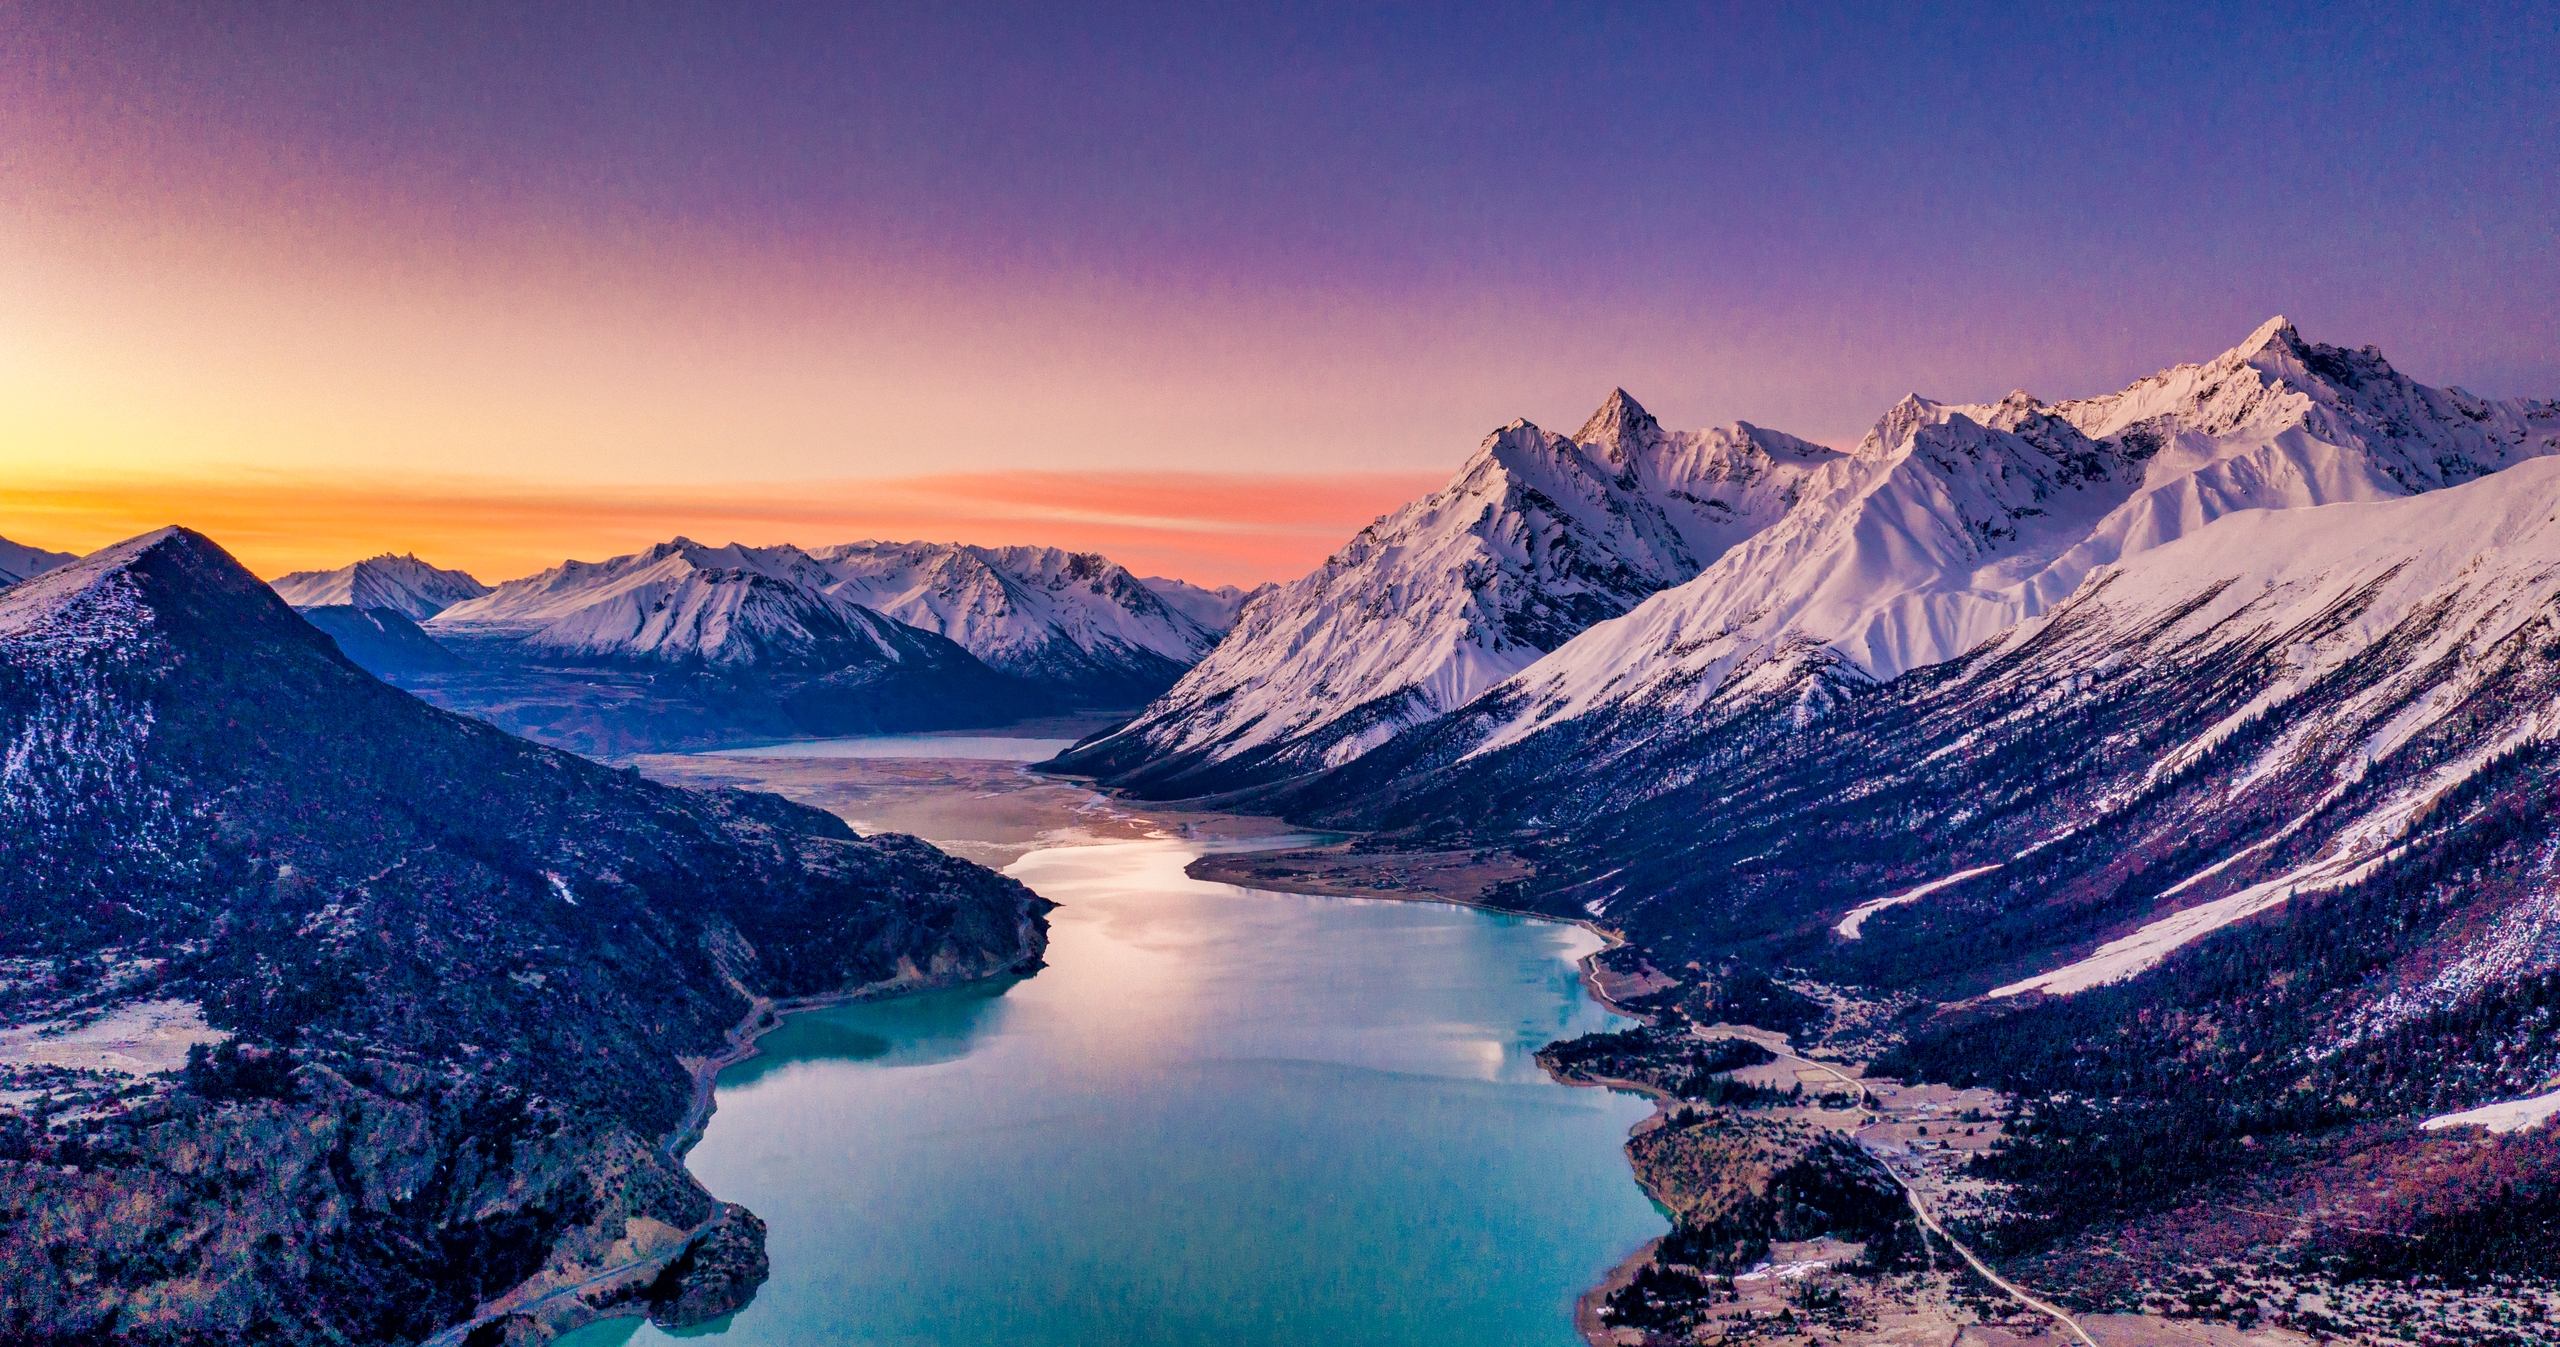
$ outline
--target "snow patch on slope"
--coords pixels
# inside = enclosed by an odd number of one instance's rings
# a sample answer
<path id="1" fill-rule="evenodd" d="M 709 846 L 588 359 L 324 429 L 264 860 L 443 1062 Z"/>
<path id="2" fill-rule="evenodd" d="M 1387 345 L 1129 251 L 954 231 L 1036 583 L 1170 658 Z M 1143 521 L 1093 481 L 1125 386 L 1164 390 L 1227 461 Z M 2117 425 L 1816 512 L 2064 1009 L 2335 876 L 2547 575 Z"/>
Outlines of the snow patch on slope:
<path id="1" fill-rule="evenodd" d="M 1853 907 L 1833 929 L 1841 937 L 1852 940 L 1861 938 L 1861 929 L 1868 918 L 1878 912 L 1915 901 L 1937 891 L 2002 868 L 1998 863 L 1962 871 L 1889 896 L 1870 900 Z"/>
<path id="2" fill-rule="evenodd" d="M 2466 1126 L 2480 1126 L 2493 1133 L 2509 1133 L 2531 1129 L 2560 1114 L 2560 1090 L 2543 1095 L 2492 1104 L 2430 1118 L 2422 1124 L 2422 1130 L 2438 1130 Z"/>

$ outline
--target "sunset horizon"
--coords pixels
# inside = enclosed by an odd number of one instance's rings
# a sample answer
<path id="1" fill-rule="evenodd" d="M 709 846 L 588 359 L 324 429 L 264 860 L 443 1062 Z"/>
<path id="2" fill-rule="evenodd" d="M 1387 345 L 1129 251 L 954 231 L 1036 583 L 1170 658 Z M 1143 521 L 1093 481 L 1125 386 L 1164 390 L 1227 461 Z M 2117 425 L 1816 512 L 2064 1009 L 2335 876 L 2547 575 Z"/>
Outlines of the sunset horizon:
<path id="1" fill-rule="evenodd" d="M 1845 447 L 1906 392 L 1949 402 L 2092 395 L 2227 346 L 2279 311 L 2323 341 L 2379 345 L 2416 377 L 2505 397 L 2560 384 L 2551 217 L 2549 176 L 2499 170 L 2531 115 L 2478 79 L 2444 80 L 2490 13 L 2409 43 L 2366 45 L 2380 15 L 2308 25 L 2227 13 L 2188 62 L 2147 61 L 2186 36 L 2168 15 L 2011 25 L 1991 15 L 1865 30 L 1710 9 L 1672 23 L 1518 17 L 1544 46 L 1418 14 L 1353 24 L 1016 16 L 973 26 L 900 11 L 775 10 L 751 30 L 684 14 L 134 14 L 41 5 L 10 21 L 0 111 L 19 191 L 0 245 L 0 295 L 14 315 L 0 372 L 0 519 L 54 548 L 94 547 L 165 500 L 264 501 L 272 539 L 232 529 L 261 570 L 324 564 L 296 532 L 358 554 L 442 545 L 449 532 L 388 527 L 396 515 L 477 499 L 523 534 L 526 499 L 621 496 L 678 531 L 732 529 L 827 498 L 858 533 L 867 491 L 898 498 L 879 529 L 978 541 L 984 510 L 895 483 L 1025 474 L 1234 476 L 1239 497 L 1331 495 L 1334 540 L 1452 473 L 1487 432 L 1517 417 L 1568 432 L 1612 386 L 1626 386 L 1674 428 L 1750 423 Z M 1191 540 L 1154 553 L 1218 583 L 1291 578 L 1331 550 L 1315 537 L 1202 551 L 1205 522 L 1290 530 L 1304 521 L 1153 506 Z M 1877 80 L 1988 45 L 2077 79 L 2067 98 L 2044 74 L 1886 117 Z M 462 544 L 452 562 L 502 572 L 650 540 L 650 528 L 593 529 L 571 510 L 555 545 Z M 746 522 L 652 506 L 709 486 Z M 1577 98 L 1512 104 L 1489 90 L 1559 77 Z M 1041 541 L 1102 548 L 1138 535 L 1070 526 Z M 1151 110 L 1188 99 L 1203 115 L 1178 131 Z M 1681 83 L 1647 78 L 1675 49 L 1694 66 Z M 1706 91 L 1743 78 L 1762 92 L 1740 103 Z"/>

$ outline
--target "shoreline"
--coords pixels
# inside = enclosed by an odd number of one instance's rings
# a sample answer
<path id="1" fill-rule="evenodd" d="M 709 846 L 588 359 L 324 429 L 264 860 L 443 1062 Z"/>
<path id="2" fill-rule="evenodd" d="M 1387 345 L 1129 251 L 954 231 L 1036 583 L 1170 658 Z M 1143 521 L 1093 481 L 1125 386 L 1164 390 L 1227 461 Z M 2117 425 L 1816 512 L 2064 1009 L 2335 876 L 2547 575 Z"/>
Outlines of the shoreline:
<path id="1" fill-rule="evenodd" d="M 993 786 L 1000 794 L 1056 789 L 1081 801 L 1062 800 L 1000 832 L 1009 839 L 999 844 L 972 819 L 968 830 L 978 836 L 926 838 L 954 855 L 1023 847 L 1021 855 L 1055 846 L 1136 840 L 1234 841 L 1248 845 L 1236 851 L 1195 855 L 1183 868 L 1187 878 L 1296 895 L 1435 903 L 1578 928 L 1599 939 L 1600 946 L 1575 958 L 1577 981 L 1592 1001 L 1612 1016 L 1652 1024 L 1653 1019 L 1611 997 L 1597 960 L 1631 943 L 1622 933 L 1586 916 L 1538 912 L 1487 900 L 1482 869 L 1505 869 L 1501 862 L 1478 866 L 1477 882 L 1464 890 L 1446 883 L 1450 871 L 1466 866 L 1441 867 L 1439 885 L 1383 890 L 1248 873 L 1238 861 L 1299 853 L 1339 855 L 1334 846 L 1250 846 L 1271 836 L 1304 835 L 1271 815 L 1230 814 L 1177 802 L 1138 801 L 1090 779 L 1037 772 L 1025 763 L 955 763 L 941 759 L 790 760 L 660 758 L 641 766 L 680 785 L 738 784 L 777 790 L 850 819 L 858 812 L 872 828 L 942 832 L 962 816 L 928 804 L 884 808 L 883 790 L 921 800 L 948 790 L 965 790 L 971 799 Z M 787 1002 L 759 1001 L 728 1035 L 731 1046 L 697 1066 L 697 1097 L 684 1125 L 665 1143 L 678 1160 L 698 1140 L 716 1106 L 716 1078 L 726 1068 L 753 1059 L 758 1039 L 780 1026 L 784 1015 L 930 989 L 916 986 L 885 992 L 869 989 Z M 1600 1346 L 1612 1341 L 1594 1317 L 1602 1298 L 1633 1276 L 1661 1237 L 1645 1240 L 1576 1298 L 1573 1318 L 1578 1337 Z M 1569 1080 L 1541 1066 L 1551 1081 L 1573 1088 L 1617 1089 L 1652 1101 L 1655 1110 L 1629 1129 L 1628 1138 L 1661 1114 L 1667 1095 L 1633 1083 Z M 1097 810 L 1118 826 L 1070 841 L 1052 830 L 1091 823 Z M 1651 1199 L 1653 1196 L 1630 1166 L 1626 1180 Z M 1000 869 L 1020 855 L 980 861 Z M 1435 853 L 1385 853 L 1379 859 Z"/>
<path id="2" fill-rule="evenodd" d="M 1395 890 L 1350 892 L 1288 877 L 1241 877 L 1199 873 L 1201 866 L 1222 858 L 1205 854 L 1186 865 L 1185 875 L 1198 880 L 1297 895 L 1442 904 L 1580 928 L 1603 940 L 1602 947 L 1576 959 L 1578 975 L 1587 994 L 1609 1013 L 1651 1025 L 1652 1017 L 1629 1008 L 1611 998 L 1599 982 L 1596 959 L 1630 943 L 1623 934 L 1586 917 L 1573 917 L 1503 905 L 1476 897 L 1450 893 Z M 1276 848 L 1272 851 L 1285 855 L 1286 849 Z M 1238 853 L 1268 855 L 1274 852 Z"/>
<path id="3" fill-rule="evenodd" d="M 1581 928 L 1602 940 L 1602 946 L 1576 959 L 1577 976 L 1586 994 L 1606 1012 L 1649 1025 L 1655 1020 L 1612 999 L 1601 984 L 1597 960 L 1603 955 L 1631 943 L 1621 932 L 1598 924 L 1594 919 L 1530 911 L 1459 894 L 1398 891 L 1349 893 L 1308 881 L 1291 882 L 1287 877 L 1244 879 L 1196 873 L 1212 857 L 1204 855 L 1187 865 L 1184 872 L 1192 878 L 1302 896 L 1366 898 L 1449 905 Z M 1629 1284 L 1652 1259 L 1664 1236 L 1648 1239 L 1609 1268 L 1600 1280 L 1577 1295 L 1572 1314 L 1573 1329 L 1588 1347 L 1616 1347 L 1615 1330 L 1602 1323 L 1598 1314 L 1607 1297 Z M 1628 1140 L 1666 1114 L 1675 1097 L 1662 1090 L 1635 1082 L 1603 1078 L 1571 1079 L 1540 1063 L 1550 1080 L 1569 1088 L 1610 1090 L 1638 1095 L 1653 1101 L 1654 1111 L 1630 1127 Z M 1665 1204 L 1630 1164 L 1628 1179 L 1658 1207 Z"/>
<path id="4" fill-rule="evenodd" d="M 716 1109 L 717 1076 L 727 1069 L 758 1056 L 760 1039 L 782 1027 L 789 1015 L 973 986 L 1022 974 L 1020 960 L 996 972 L 958 979 L 868 984 L 841 992 L 779 999 L 751 995 L 748 1013 L 723 1034 L 729 1046 L 708 1058 L 677 1057 L 693 1079 L 694 1094 L 684 1118 L 657 1145 L 681 1168 L 686 1154 L 701 1140 Z M 450 1325 L 424 1341 L 420 1347 L 460 1347 L 475 1329 L 519 1314 L 536 1318 L 553 1340 L 596 1323 L 647 1316 L 647 1306 L 635 1300 L 599 1308 L 585 1301 L 587 1293 L 612 1291 L 647 1283 L 692 1249 L 696 1240 L 715 1227 L 734 1204 L 711 1193 L 718 1209 L 712 1218 L 686 1231 L 667 1248 L 516 1300 L 527 1287 L 524 1283 L 476 1308 L 471 1318 Z M 540 1308 L 570 1297 L 575 1308 L 563 1308 L 556 1319 L 545 1316 Z"/>

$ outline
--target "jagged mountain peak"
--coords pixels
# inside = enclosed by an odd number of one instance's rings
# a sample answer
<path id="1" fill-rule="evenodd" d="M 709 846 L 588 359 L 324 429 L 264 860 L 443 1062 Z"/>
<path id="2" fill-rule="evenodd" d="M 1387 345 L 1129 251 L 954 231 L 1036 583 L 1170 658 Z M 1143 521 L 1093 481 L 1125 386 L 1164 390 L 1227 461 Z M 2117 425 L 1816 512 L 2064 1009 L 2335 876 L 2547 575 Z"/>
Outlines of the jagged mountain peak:
<path id="1" fill-rule="evenodd" d="M 272 582 L 277 592 L 296 608 L 342 607 L 395 610 L 411 621 L 425 621 L 454 604 L 488 595 L 489 588 L 464 571 L 439 569 L 414 555 L 383 553 L 334 570 L 294 572 Z"/>
<path id="2" fill-rule="evenodd" d="M 1571 438 L 1578 443 L 1602 448 L 1620 454 L 1662 438 L 1663 430 L 1659 422 L 1621 386 L 1614 389 Z"/>
<path id="3" fill-rule="evenodd" d="M 1620 748 L 1723 733 L 1719 725 L 1817 719 L 1835 686 L 1875 683 L 1961 654 L 2056 607 L 2101 569 L 2187 536 L 2230 514 L 2405 497 L 2482 476 L 2533 457 L 2560 454 L 2560 410 L 2545 402 L 2490 402 L 2410 382 L 2373 353 L 2318 346 L 2276 322 L 2224 357 L 2155 374 L 2114 395 L 2051 405 L 2020 392 L 1989 405 L 1948 405 L 1910 396 L 1889 411 L 1845 465 L 1807 480 L 1812 500 L 1687 582 L 1583 633 L 1438 727 L 1380 760 L 1490 758 L 1575 721 L 1576 751 L 1524 753 L 1561 777 L 1606 770 Z"/>
<path id="4" fill-rule="evenodd" d="M 2294 323 L 2285 315 L 2277 314 L 2264 321 L 2247 337 L 2215 362 L 2245 363 L 2268 351 L 2301 351 L 2306 345 Z"/>
<path id="5" fill-rule="evenodd" d="M 2294 470 L 2322 482 L 2321 499 L 2375 499 L 2431 490 L 2469 480 L 2560 448 L 2554 425 L 2560 414 L 2549 402 L 2483 399 L 2455 388 L 2428 387 L 2395 370 L 2377 347 L 2343 348 L 2310 341 L 2281 316 L 2265 323 L 2246 340 L 2206 363 L 2182 364 L 2136 381 L 2121 392 L 2062 403 L 2053 410 L 2096 439 L 2124 438 L 2158 451 L 2152 474 L 2155 483 L 2227 460 L 2239 471 Z"/>
<path id="6" fill-rule="evenodd" d="M 1153 771 L 1147 790 L 1281 773 L 1347 761 L 1401 729 L 1446 712 L 1590 626 L 1687 577 L 1794 506 L 1802 489 L 1841 455 L 1819 445 L 1755 427 L 1669 433 L 1619 389 L 1576 437 L 1560 436 L 1518 418 L 1489 434 L 1449 485 L 1364 528 L 1314 573 L 1251 604 L 1225 642 L 1129 728 L 1082 753 L 1070 766 L 1117 777 L 1121 761 Z"/>
<path id="7" fill-rule="evenodd" d="M 827 573 L 826 591 L 957 642 L 997 669 L 1063 689 L 1079 699 L 1118 707 L 1136 704 L 1164 690 L 1213 646 L 1219 634 L 1170 605 L 1153 589 L 1103 554 L 1040 546 L 987 547 L 965 544 L 866 540 L 818 549 L 814 562 Z"/>
<path id="8" fill-rule="evenodd" d="M 1891 407 L 1864 436 L 1852 452 L 1853 457 L 1863 460 L 1878 460 L 1900 450 L 1920 427 L 1934 423 L 1943 417 L 1944 405 L 1911 392 Z"/>

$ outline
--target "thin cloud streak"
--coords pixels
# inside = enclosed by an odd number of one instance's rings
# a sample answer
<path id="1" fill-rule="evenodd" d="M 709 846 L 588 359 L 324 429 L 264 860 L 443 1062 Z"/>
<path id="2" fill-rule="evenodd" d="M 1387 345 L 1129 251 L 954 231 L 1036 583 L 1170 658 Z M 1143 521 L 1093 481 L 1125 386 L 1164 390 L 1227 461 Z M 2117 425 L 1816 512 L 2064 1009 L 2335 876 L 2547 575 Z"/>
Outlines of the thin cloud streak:
<path id="1" fill-rule="evenodd" d="M 79 552 L 167 524 L 181 523 L 213 536 L 262 577 L 338 565 L 384 551 L 406 552 L 495 581 L 529 573 L 568 559 L 616 556 L 680 534 L 712 542 L 827 544 L 869 537 L 1002 544 L 1036 543 L 1103 552 L 1140 574 L 1168 574 L 1207 585 L 1284 580 L 1306 572 L 1373 518 L 1442 484 L 1442 475 L 1404 472 L 1327 475 L 1037 472 L 751 484 L 714 488 L 647 486 L 605 489 L 460 478 L 378 479 L 364 483 L 240 469 L 215 478 L 169 475 L 112 481 L 13 482 L 0 486 L 0 537 Z"/>

